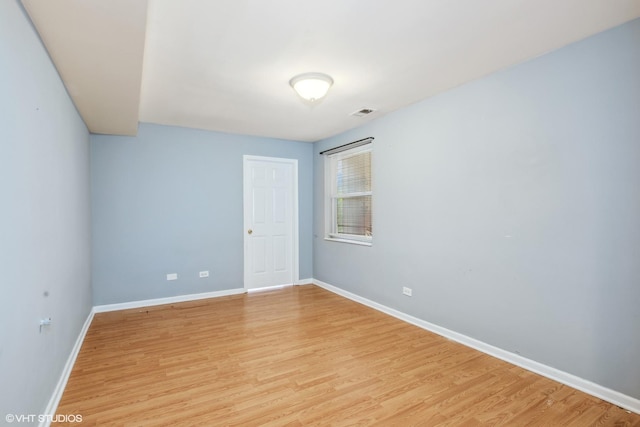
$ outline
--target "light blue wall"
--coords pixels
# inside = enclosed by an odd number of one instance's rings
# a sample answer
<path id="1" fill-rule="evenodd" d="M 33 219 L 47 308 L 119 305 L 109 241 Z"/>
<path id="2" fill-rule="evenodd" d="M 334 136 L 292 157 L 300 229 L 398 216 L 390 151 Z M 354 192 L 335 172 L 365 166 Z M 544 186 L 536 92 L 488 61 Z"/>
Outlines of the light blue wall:
<path id="1" fill-rule="evenodd" d="M 137 137 L 91 135 L 93 235 L 93 269 L 94 303 L 98 305 L 223 290 L 243 287 L 243 154 L 297 159 L 299 172 L 300 279 L 312 278 L 312 166 L 313 144 L 141 123 Z M 178 273 L 178 281 L 166 281 L 166 273 Z M 198 271 L 210 270 L 210 278 L 199 279 Z"/>
<path id="2" fill-rule="evenodd" d="M 322 156 L 315 155 L 314 277 L 409 314 L 592 381 L 640 399 L 640 19 L 525 63 L 502 71 L 375 120 L 367 125 L 313 145 L 316 152 L 368 136 L 374 136 L 374 243 L 371 248 L 324 241 Z M 401 295 L 402 285 L 414 288 L 412 298 Z"/>
<path id="3" fill-rule="evenodd" d="M 0 269 L 0 408 L 1 424 L 6 414 L 39 414 L 43 412 L 91 307 L 90 265 L 89 135 L 46 52 L 19 3 L 13 0 L 2 0 L 0 4 Z M 51 316 L 53 324 L 46 330 L 39 334 L 39 319 Z"/>

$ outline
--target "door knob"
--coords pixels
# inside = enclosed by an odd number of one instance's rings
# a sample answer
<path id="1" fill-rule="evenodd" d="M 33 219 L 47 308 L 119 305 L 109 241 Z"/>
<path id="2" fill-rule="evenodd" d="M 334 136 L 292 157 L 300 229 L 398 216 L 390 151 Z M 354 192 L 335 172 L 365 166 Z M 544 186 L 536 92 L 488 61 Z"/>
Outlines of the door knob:
<path id="1" fill-rule="evenodd" d="M 253 230 L 252 232 L 252 229 L 248 229 L 247 233 L 250 234 L 252 234 Z"/>

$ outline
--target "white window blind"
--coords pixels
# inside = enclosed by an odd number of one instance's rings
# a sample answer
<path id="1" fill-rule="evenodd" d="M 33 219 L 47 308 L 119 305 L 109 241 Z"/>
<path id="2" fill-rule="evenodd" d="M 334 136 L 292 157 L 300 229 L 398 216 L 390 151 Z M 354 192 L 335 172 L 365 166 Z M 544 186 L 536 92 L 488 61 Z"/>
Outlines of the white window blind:
<path id="1" fill-rule="evenodd" d="M 327 157 L 328 167 L 328 203 L 329 209 L 328 216 L 328 237 L 343 240 L 353 240 L 363 242 L 370 242 L 373 236 L 372 221 L 372 211 L 371 160 L 372 154 L 371 145 L 367 144 L 350 149 L 343 150 Z"/>

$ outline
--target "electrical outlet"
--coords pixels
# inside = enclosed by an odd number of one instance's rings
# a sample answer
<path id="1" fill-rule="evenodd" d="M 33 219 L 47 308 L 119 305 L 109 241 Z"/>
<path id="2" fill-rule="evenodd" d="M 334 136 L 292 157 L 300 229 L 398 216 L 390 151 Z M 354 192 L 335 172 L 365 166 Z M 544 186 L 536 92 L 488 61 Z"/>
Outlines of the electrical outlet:
<path id="1" fill-rule="evenodd" d="M 203 278 L 209 277 L 209 271 L 200 271 L 199 273 L 199 277 L 202 278 Z"/>
<path id="2" fill-rule="evenodd" d="M 40 320 L 39 329 L 40 333 L 42 333 L 43 326 L 44 327 L 50 326 L 52 321 L 50 317 L 46 318 L 44 318 Z"/>
<path id="3" fill-rule="evenodd" d="M 404 295 L 408 296 L 412 296 L 412 289 L 407 287 L 403 287 L 402 291 Z"/>
<path id="4" fill-rule="evenodd" d="M 176 273 L 166 274 L 166 278 L 168 281 L 177 280 L 178 278 L 178 274 Z"/>

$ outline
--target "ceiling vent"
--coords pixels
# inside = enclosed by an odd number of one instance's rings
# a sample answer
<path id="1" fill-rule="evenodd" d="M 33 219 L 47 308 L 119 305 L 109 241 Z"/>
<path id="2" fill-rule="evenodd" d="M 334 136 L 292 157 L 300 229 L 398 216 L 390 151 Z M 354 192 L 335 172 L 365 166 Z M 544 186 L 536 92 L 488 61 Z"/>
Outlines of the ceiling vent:
<path id="1" fill-rule="evenodd" d="M 351 116 L 362 117 L 366 116 L 376 111 L 376 110 L 368 108 L 365 108 L 361 109 L 352 113 L 351 112 Z"/>

